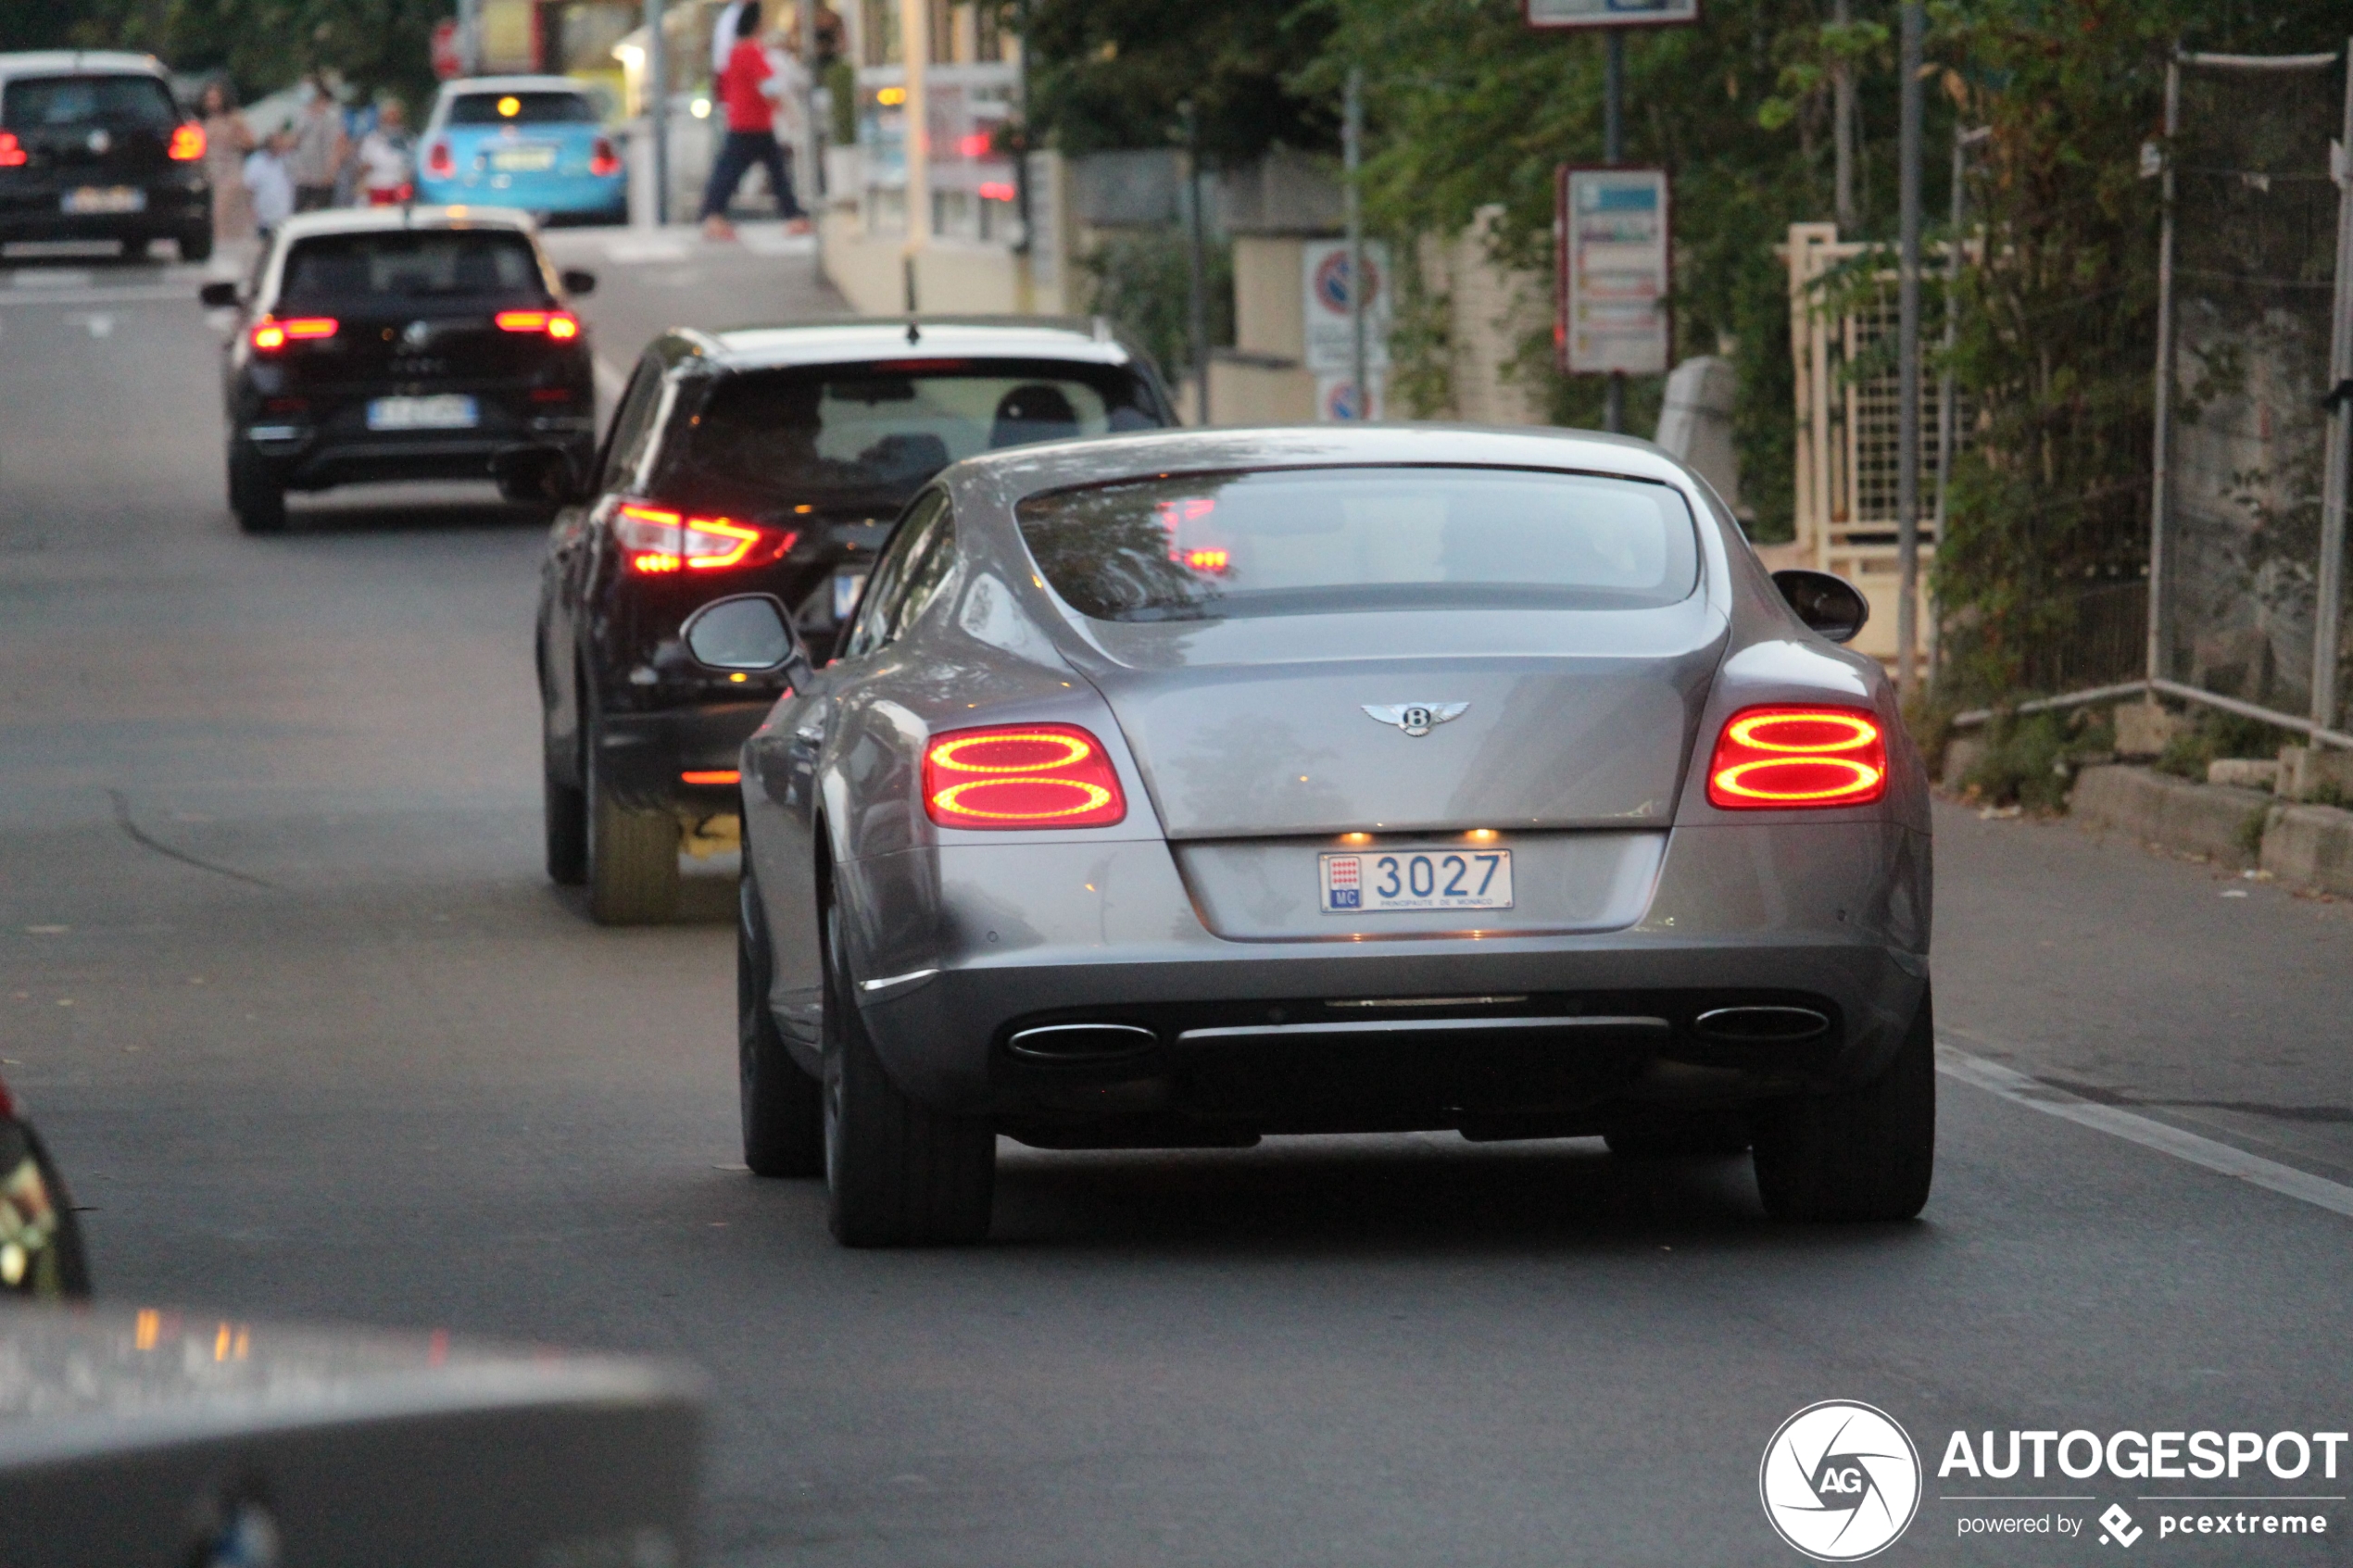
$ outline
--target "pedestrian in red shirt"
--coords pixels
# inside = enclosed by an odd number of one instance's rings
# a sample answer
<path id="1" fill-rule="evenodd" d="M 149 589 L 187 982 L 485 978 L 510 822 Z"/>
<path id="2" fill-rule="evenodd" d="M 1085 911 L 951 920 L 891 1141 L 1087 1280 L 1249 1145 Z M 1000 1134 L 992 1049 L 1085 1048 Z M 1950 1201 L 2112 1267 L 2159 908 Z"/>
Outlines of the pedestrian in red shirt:
<path id="1" fill-rule="evenodd" d="M 774 101 L 783 85 L 758 40 L 761 23 L 761 5 L 753 0 L 739 12 L 736 42 L 717 84 L 728 130 L 711 172 L 699 215 L 707 238 L 732 239 L 735 232 L 725 214 L 744 174 L 756 165 L 766 170 L 781 213 L 788 221 L 803 219 L 803 211 L 796 198 L 783 152 L 774 133 Z"/>

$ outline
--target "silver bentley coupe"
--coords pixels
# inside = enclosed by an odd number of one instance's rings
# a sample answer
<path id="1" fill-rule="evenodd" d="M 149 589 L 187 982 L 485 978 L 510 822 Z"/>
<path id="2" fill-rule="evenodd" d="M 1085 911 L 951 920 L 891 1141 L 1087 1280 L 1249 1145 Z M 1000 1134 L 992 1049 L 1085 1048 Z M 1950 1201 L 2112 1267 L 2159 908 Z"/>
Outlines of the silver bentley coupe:
<path id="1" fill-rule="evenodd" d="M 1845 648 L 1867 610 L 1853 587 L 1821 572 L 1768 573 L 1706 483 L 1644 443 L 1566 432 L 1371 426 L 1161 433 L 1018 447 L 954 463 L 907 505 L 831 662 L 815 669 L 775 599 L 746 594 L 707 604 L 680 629 L 685 654 L 712 678 L 781 671 L 790 686 L 741 752 L 740 1087 L 746 1162 L 760 1175 L 826 1177 L 834 1235 L 857 1246 L 975 1242 L 988 1231 L 998 1136 L 1049 1149 L 1250 1146 L 1265 1135 L 1451 1129 L 1472 1140 L 1603 1135 L 1620 1157 L 1752 1152 L 1764 1208 L 1782 1219 L 1901 1220 L 1921 1210 L 1931 1180 L 1935 1107 L 1930 984 L 1931 845 L 1926 779 L 1882 669 Z"/>

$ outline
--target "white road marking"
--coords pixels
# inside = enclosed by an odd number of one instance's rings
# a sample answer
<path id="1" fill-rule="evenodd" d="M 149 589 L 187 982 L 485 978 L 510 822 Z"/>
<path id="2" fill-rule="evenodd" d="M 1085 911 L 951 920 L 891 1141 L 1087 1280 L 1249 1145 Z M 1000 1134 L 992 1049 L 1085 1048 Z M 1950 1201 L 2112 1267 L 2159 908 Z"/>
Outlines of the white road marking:
<path id="1" fill-rule="evenodd" d="M 1949 1076 L 2020 1104 L 2148 1148 L 2216 1173 L 2353 1218 L 2353 1188 L 2115 1107 L 2088 1100 L 2004 1066 L 1940 1044 L 1937 1051 L 1939 1070 Z"/>
<path id="2" fill-rule="evenodd" d="M 141 286 L 114 289 L 80 289 L 70 292 L 43 290 L 19 293 L 0 292 L 0 307 L 95 306 L 128 304 L 182 302 L 193 305 L 199 303 L 195 289 Z"/>
<path id="3" fill-rule="evenodd" d="M 29 269 L 14 271 L 9 279 L 11 286 L 27 289 L 87 287 L 92 283 L 94 276 L 89 270 L 69 269 Z"/>
<path id="4" fill-rule="evenodd" d="M 623 236 L 617 235 L 604 242 L 603 249 L 608 259 L 620 265 L 655 261 L 673 262 L 685 260 L 688 253 L 686 240 L 662 235 Z"/>
<path id="5" fill-rule="evenodd" d="M 105 339 L 110 337 L 115 324 L 115 318 L 110 314 L 94 311 L 86 315 L 67 317 L 64 321 L 69 325 L 79 325 L 84 327 L 93 339 Z"/>

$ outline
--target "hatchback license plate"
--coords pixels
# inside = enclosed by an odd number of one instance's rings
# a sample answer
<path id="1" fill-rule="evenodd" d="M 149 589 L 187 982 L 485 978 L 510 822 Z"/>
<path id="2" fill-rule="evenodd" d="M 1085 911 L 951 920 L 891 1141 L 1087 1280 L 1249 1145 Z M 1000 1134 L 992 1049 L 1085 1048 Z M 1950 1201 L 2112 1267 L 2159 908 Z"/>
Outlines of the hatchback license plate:
<path id="1" fill-rule="evenodd" d="M 497 150 L 491 155 L 490 163 L 494 169 L 510 172 L 529 172 L 545 171 L 554 168 L 557 160 L 557 150 L 554 146 L 532 145 Z"/>
<path id="2" fill-rule="evenodd" d="M 75 215 L 137 213 L 146 208 L 146 192 L 139 187 L 82 187 L 66 192 L 61 198 L 63 212 Z"/>
<path id="3" fill-rule="evenodd" d="M 1412 910 L 1508 909 L 1514 907 L 1510 850 L 1437 850 L 1319 855 L 1322 910 L 1333 914 Z"/>
<path id="4" fill-rule="evenodd" d="M 474 397 L 456 395 L 397 396 L 371 400 L 367 408 L 367 425 L 371 431 L 397 431 L 470 429 L 478 424 L 478 408 Z"/>

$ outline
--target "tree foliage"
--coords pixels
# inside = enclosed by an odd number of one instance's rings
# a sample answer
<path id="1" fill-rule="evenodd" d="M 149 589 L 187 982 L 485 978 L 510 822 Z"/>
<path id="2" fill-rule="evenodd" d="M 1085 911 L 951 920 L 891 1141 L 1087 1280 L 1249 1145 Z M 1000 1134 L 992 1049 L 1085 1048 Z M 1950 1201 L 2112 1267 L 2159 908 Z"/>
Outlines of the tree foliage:
<path id="1" fill-rule="evenodd" d="M 388 91 L 420 106 L 434 87 L 428 56 L 433 25 L 452 13 L 449 0 L 0 0 L 0 48 L 101 47 L 149 51 L 181 72 L 220 71 L 228 75 L 243 98 L 285 87 L 307 70 L 322 69 L 341 76 L 365 95 Z"/>

